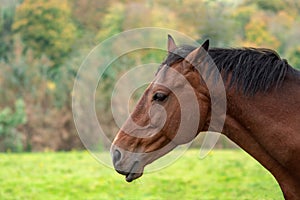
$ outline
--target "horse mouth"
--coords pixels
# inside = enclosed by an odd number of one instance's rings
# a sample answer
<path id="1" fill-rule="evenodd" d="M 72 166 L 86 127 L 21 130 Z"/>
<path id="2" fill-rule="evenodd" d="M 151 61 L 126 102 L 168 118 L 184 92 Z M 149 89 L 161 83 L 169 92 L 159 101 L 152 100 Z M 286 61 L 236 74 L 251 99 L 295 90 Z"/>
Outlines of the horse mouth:
<path id="1" fill-rule="evenodd" d="M 136 179 L 140 177 L 141 175 L 142 177 L 142 173 L 137 173 L 138 165 L 139 162 L 137 161 L 135 161 L 128 173 L 124 174 L 126 176 L 126 180 L 127 182 L 131 182 Z"/>

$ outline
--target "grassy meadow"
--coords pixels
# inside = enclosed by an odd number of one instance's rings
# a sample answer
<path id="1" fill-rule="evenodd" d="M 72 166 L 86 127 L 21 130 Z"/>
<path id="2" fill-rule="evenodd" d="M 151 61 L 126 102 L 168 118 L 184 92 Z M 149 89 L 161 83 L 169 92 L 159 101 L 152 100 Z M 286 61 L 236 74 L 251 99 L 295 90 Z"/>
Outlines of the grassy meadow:
<path id="1" fill-rule="evenodd" d="M 139 179 L 131 183 L 127 183 L 124 178 L 113 170 L 100 164 L 87 152 L 61 152 L 6 154 L 0 154 L 0 199 L 3 200 L 42 200 L 47 199 L 52 200 L 101 199 L 144 199 L 167 199 L 228 199 L 271 200 L 283 199 L 280 189 L 274 178 L 262 167 L 253 159 L 244 152 L 240 150 L 214 150 L 209 156 L 204 159 L 199 159 L 199 150 L 188 150 L 184 155 L 173 164 L 159 171 L 145 174 Z"/>

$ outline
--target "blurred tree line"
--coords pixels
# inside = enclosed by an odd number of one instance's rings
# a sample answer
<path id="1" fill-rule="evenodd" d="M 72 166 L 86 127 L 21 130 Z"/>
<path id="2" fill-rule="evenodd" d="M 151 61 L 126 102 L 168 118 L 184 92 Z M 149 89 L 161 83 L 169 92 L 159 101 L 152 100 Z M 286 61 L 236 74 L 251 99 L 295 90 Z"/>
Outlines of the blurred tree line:
<path id="1" fill-rule="evenodd" d="M 179 0 L 172 1 L 160 0 L 123 0 L 119 1 L 93 0 L 16 0 L 12 1 L 0 1 L 0 86 L 0 151 L 36 151 L 48 149 L 55 150 L 69 150 L 75 148 L 82 148 L 82 144 L 77 136 L 72 117 L 71 102 L 73 82 L 78 68 L 86 55 L 93 47 L 110 36 L 129 29 L 153 26 L 178 30 L 200 41 L 209 37 L 214 47 L 235 47 L 246 46 L 271 48 L 277 50 L 281 56 L 287 58 L 293 67 L 300 67 L 300 3 L 296 0 L 275 0 L 271 1 L 263 0 L 245 0 L 241 1 L 229 0 L 191 0 L 187 1 Z M 96 96 L 98 116 L 112 137 L 117 128 L 114 123 L 110 110 L 110 97 L 114 83 L 123 72 L 141 62 L 159 62 L 165 57 L 165 52 L 145 52 L 133 54 L 119 60 L 112 68 L 105 73 L 105 82 L 99 89 Z M 229 145 L 221 141 L 220 146 Z"/>

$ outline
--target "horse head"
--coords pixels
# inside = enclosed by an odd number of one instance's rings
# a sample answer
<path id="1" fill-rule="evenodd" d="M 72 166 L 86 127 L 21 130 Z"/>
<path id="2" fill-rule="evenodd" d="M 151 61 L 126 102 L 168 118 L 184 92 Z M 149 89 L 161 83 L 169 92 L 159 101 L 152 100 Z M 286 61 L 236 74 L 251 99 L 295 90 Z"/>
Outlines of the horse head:
<path id="1" fill-rule="evenodd" d="M 201 130 L 204 130 L 208 123 L 208 118 L 210 105 L 210 96 L 207 86 L 195 66 L 201 64 L 205 64 L 204 60 L 206 58 L 209 45 L 209 41 L 204 42 L 199 48 L 190 47 L 187 51 L 186 48 L 177 47 L 172 37 L 168 35 L 168 55 L 166 59 L 160 66 L 156 74 L 154 79 L 146 89 L 130 116 L 116 135 L 111 148 L 111 152 L 114 166 L 117 172 L 126 176 L 126 180 L 129 182 L 143 175 L 144 167 L 169 152 L 177 146 L 192 141 Z"/>

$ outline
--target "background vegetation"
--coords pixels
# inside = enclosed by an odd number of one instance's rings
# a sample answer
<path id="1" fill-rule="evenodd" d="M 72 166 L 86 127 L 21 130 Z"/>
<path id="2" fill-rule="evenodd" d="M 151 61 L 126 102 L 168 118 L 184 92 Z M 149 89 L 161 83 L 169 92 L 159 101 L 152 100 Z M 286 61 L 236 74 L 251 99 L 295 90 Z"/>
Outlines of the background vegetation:
<path id="1" fill-rule="evenodd" d="M 112 1 L 98 0 L 21 0 L 7 1 L 3 0 L 0 6 L 0 126 L 0 137 L 1 151 L 21 151 L 64 150 L 79 149 L 83 147 L 77 136 L 72 119 L 71 104 L 72 87 L 76 72 L 87 53 L 96 45 L 103 40 L 114 34 L 133 28 L 154 26 L 158 27 L 175 29 L 196 39 L 200 42 L 206 38 L 211 38 L 212 46 L 223 47 L 237 47 L 244 46 L 265 47 L 277 50 L 281 56 L 288 59 L 290 64 L 296 67 L 300 67 L 300 2 L 295 0 L 275 1 L 255 0 L 216 0 L 212 1 L 204 0 L 174 1 L 156 0 Z M 109 109 L 110 102 L 108 100 L 114 82 L 126 68 L 113 68 L 106 73 L 106 82 L 99 90 L 97 98 L 97 109 L 99 118 L 113 137 L 116 128 Z M 134 66 L 142 60 L 160 62 L 164 56 L 163 51 L 153 54 L 145 53 L 128 57 L 120 60 L 119 66 Z M 230 146 L 225 142 L 220 142 L 219 147 Z"/>

